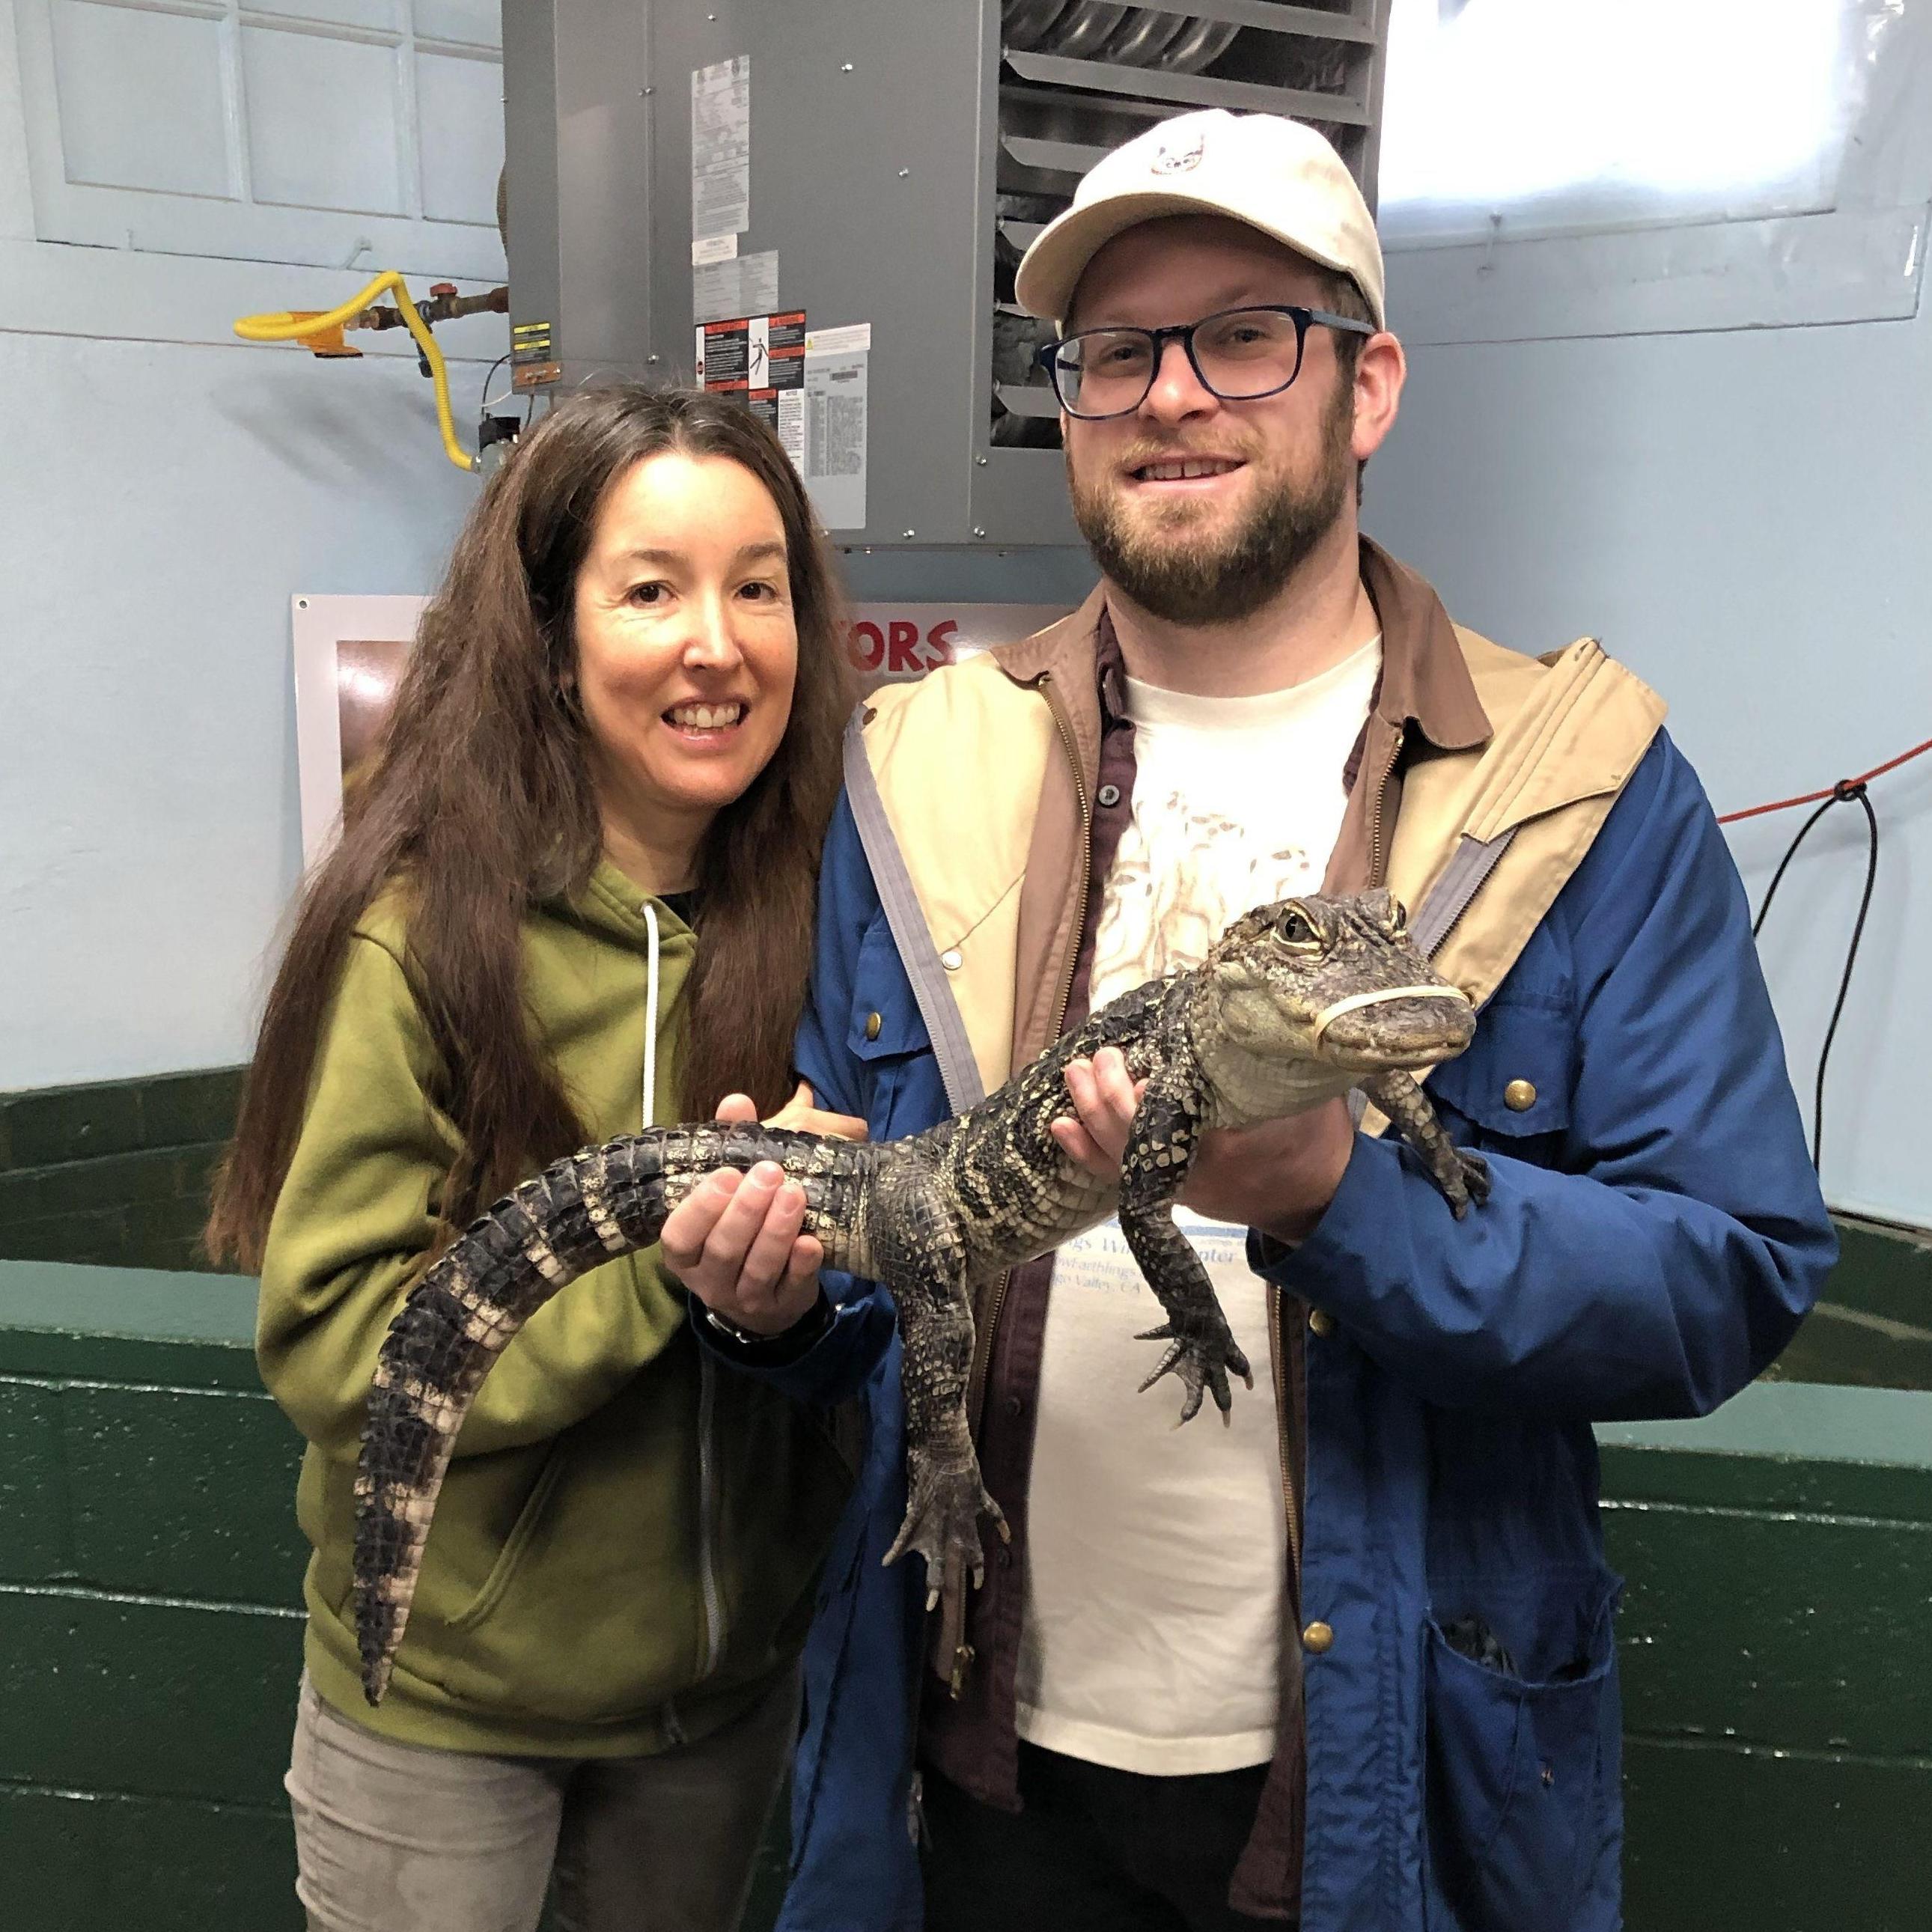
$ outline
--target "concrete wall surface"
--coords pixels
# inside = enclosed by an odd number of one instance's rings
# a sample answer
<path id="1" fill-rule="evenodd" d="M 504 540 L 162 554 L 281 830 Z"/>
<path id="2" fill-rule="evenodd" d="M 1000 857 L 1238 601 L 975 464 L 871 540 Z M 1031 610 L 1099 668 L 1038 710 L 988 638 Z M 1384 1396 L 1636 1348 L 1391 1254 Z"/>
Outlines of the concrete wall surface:
<path id="1" fill-rule="evenodd" d="M 1669 728 L 1722 813 L 1823 788 L 1932 736 L 1932 597 L 1923 562 L 1932 500 L 1932 314 L 1834 326 L 1421 346 L 1414 350 L 1400 422 L 1368 471 L 1366 527 L 1436 584 L 1455 616 L 1503 644 L 1537 653 L 1593 634 L 1670 701 Z M 1876 782 L 1870 795 L 1882 826 L 1880 878 L 1830 1067 L 1822 1168 L 1828 1200 L 1846 1211 L 1932 1226 L 1932 1166 L 1919 1148 L 1917 1070 L 1932 1055 L 1932 1010 L 1923 963 L 1932 952 L 1932 756 Z M 1760 948 L 1808 1121 L 1816 1064 L 1864 879 L 1865 820 L 1856 806 L 1838 806 L 1805 843 L 1768 919 Z M 1782 812 L 1738 825 L 1729 836 L 1755 906 L 1803 814 Z M 1403 256 L 1390 256 L 1390 316 L 1402 328 Z M 1922 91 L 1924 121 L 1932 124 L 1932 77 Z"/>
<path id="2" fill-rule="evenodd" d="M 380 263 L 331 269 L 38 240 L 14 0 L 0 0 L 0 379 L 10 399 L 7 459 L 0 464 L 0 646 L 8 691 L 0 775 L 0 956 L 6 958 L 7 1024 L 0 1028 L 0 1090 L 233 1064 L 244 1057 L 260 969 L 299 869 L 289 602 L 296 592 L 430 589 L 477 484 L 441 454 L 430 386 L 401 330 L 356 336 L 362 360 L 322 361 L 291 345 L 243 344 L 230 325 L 250 312 L 330 308 L 354 295 Z M 473 424 L 488 364 L 508 346 L 506 318 L 482 314 L 442 330 L 459 424 Z"/>

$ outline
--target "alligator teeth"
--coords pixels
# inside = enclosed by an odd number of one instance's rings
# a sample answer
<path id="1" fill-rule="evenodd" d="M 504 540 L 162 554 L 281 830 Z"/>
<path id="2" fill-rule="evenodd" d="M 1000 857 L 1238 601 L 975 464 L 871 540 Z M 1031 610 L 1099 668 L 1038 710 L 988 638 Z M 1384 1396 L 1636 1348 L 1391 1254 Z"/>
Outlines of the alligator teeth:
<path id="1" fill-rule="evenodd" d="M 665 715 L 674 724 L 681 728 L 706 730 L 724 728 L 738 723 L 746 708 L 742 703 L 734 702 L 720 705 L 688 704 L 674 707 Z"/>

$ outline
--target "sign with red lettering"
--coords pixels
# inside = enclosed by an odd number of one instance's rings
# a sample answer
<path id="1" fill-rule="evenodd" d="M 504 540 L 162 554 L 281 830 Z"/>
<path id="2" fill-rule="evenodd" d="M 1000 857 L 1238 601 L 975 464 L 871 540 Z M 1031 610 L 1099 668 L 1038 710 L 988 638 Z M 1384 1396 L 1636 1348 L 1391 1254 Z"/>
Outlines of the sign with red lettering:
<path id="1" fill-rule="evenodd" d="M 292 599 L 298 784 L 304 860 L 311 864 L 326 853 L 336 834 L 344 788 L 386 713 L 427 598 L 422 596 L 300 594 Z M 1066 607 L 1021 603 L 862 603 L 854 607 L 847 648 L 865 687 L 909 680 L 998 644 L 1018 640 L 1069 614 Z"/>
<path id="2" fill-rule="evenodd" d="M 848 647 L 853 663 L 866 685 L 918 677 L 930 669 L 961 661 L 994 645 L 1018 640 L 1069 614 L 1067 606 L 994 603 L 860 604 L 855 608 Z"/>

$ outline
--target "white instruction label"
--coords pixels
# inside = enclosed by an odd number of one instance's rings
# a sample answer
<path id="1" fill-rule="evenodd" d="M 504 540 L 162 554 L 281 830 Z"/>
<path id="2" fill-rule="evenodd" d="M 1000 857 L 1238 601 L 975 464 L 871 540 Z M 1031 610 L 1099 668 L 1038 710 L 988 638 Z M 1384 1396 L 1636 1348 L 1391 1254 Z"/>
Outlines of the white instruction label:
<path id="1" fill-rule="evenodd" d="M 693 241 L 692 246 L 692 262 L 694 267 L 734 260 L 738 254 L 738 237 L 736 232 L 700 238 Z"/>
<path id="2" fill-rule="evenodd" d="M 869 324 L 808 332 L 806 343 L 803 401 L 806 417 L 804 475 L 809 494 L 826 530 L 862 530 L 867 520 L 866 502 Z"/>
<path id="3" fill-rule="evenodd" d="M 712 237 L 740 232 L 749 226 L 750 101 L 748 55 L 693 70 L 692 79 L 692 232 L 694 237 Z"/>
<path id="4" fill-rule="evenodd" d="M 778 255 L 775 250 L 740 256 L 696 267 L 693 272 L 693 321 L 696 323 L 768 312 L 778 308 Z"/>
<path id="5" fill-rule="evenodd" d="M 794 467 L 802 472 L 805 464 L 805 425 L 804 392 L 801 389 L 778 390 L 776 397 L 776 417 L 775 428 L 787 454 Z"/>

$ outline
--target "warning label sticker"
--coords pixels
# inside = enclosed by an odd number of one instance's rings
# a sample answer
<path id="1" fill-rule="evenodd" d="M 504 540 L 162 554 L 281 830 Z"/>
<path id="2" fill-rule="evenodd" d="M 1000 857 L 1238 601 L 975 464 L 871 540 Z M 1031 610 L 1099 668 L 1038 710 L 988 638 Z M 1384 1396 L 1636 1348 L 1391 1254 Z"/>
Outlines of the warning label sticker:
<path id="1" fill-rule="evenodd" d="M 701 323 L 695 331 L 697 381 L 704 389 L 731 394 L 773 428 L 794 466 L 803 467 L 806 313 L 794 311 L 733 318 Z"/>

